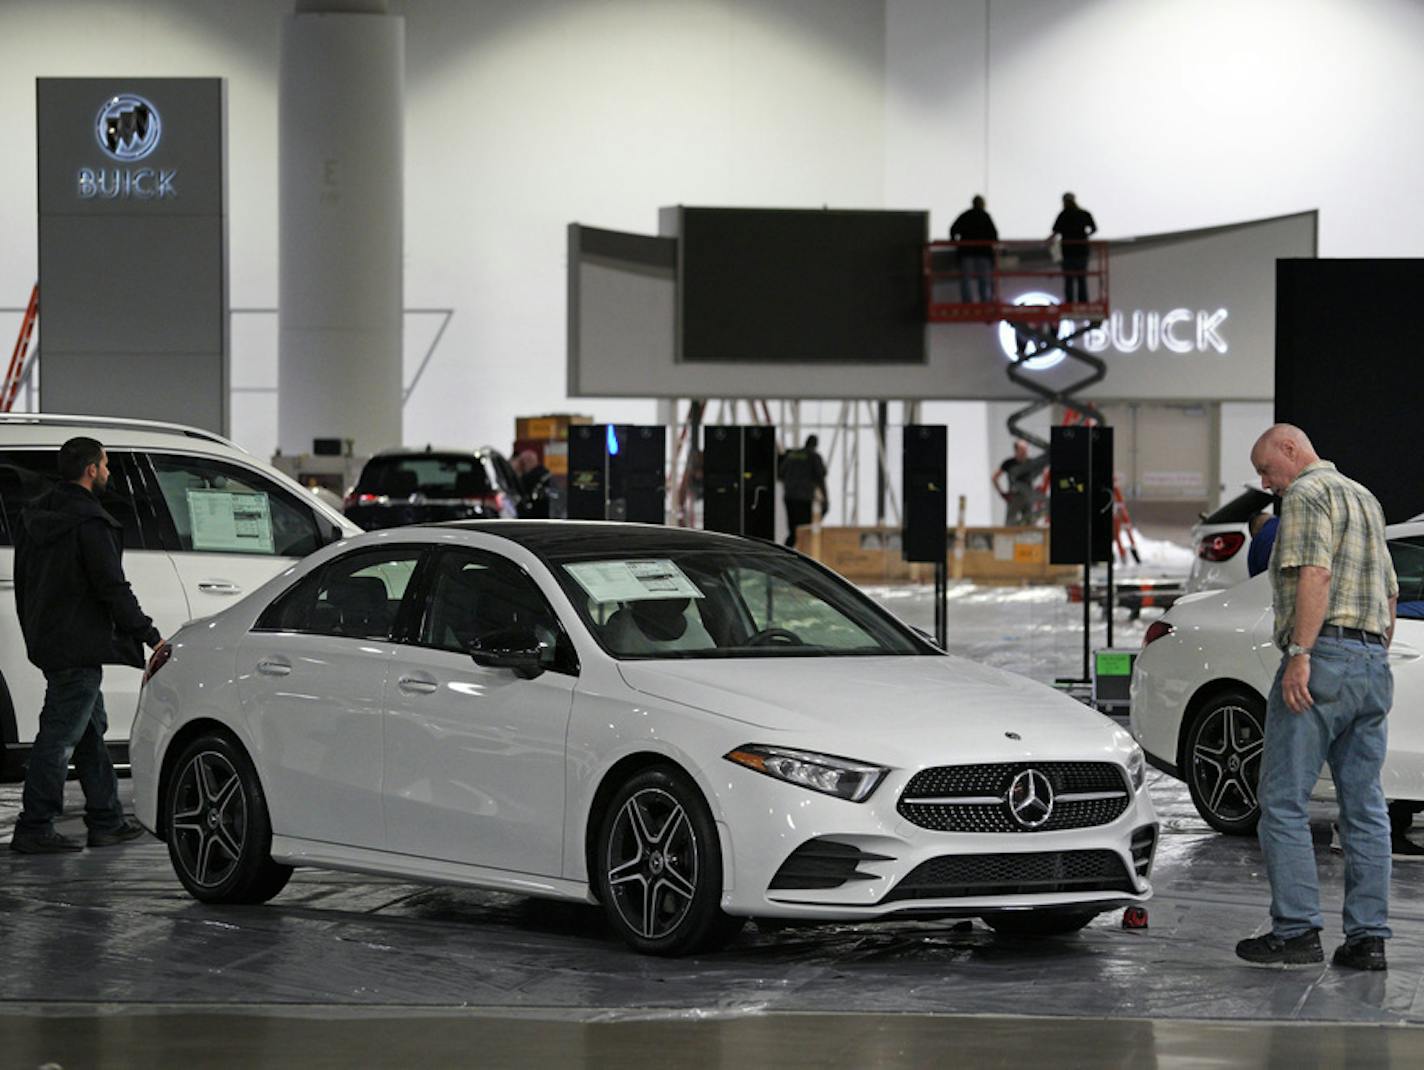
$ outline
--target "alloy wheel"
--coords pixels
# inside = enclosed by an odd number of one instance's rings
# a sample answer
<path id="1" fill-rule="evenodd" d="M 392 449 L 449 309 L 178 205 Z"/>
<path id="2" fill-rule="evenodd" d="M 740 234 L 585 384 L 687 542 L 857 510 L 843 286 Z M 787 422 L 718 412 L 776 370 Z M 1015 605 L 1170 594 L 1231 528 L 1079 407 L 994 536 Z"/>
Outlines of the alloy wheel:
<path id="1" fill-rule="evenodd" d="M 694 904 L 699 872 L 697 836 L 685 807 L 670 793 L 659 788 L 646 788 L 628 797 L 610 828 L 605 862 L 608 888 L 618 913 L 628 927 L 645 939 L 658 940 L 677 930 Z"/>
<path id="2" fill-rule="evenodd" d="M 1194 736 L 1191 756 L 1191 773 L 1200 803 L 1223 823 L 1236 824 L 1252 820 L 1259 809 L 1256 791 L 1264 742 L 1262 725 L 1255 714 L 1241 705 L 1226 702 L 1206 713 Z"/>
<path id="3" fill-rule="evenodd" d="M 213 750 L 203 750 L 194 755 L 180 771 L 172 793 L 171 833 L 177 859 L 193 883 L 205 888 L 215 888 L 229 879 L 240 862 L 247 837 L 248 804 L 238 771 L 225 755 Z"/>

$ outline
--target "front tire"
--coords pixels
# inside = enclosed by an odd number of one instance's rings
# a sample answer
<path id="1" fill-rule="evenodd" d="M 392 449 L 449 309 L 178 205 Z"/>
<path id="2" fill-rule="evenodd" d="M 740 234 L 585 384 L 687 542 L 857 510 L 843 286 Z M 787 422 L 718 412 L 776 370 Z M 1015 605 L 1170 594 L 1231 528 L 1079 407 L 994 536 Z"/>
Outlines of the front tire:
<path id="1" fill-rule="evenodd" d="M 292 874 L 292 867 L 274 862 L 270 857 L 271 829 L 265 797 L 251 760 L 241 746 L 226 734 L 210 733 L 193 740 L 178 757 L 165 803 L 167 842 L 174 871 L 190 894 L 204 903 L 249 904 L 265 902 L 280 892 Z"/>
<path id="2" fill-rule="evenodd" d="M 1100 911 L 1092 909 L 1059 908 L 997 913 L 984 915 L 981 920 L 997 933 L 1004 935 L 1039 937 L 1066 935 L 1078 932 L 1088 924 Z"/>
<path id="3" fill-rule="evenodd" d="M 616 792 L 600 824 L 595 853 L 595 882 L 605 913 L 614 929 L 634 949 L 645 954 L 676 956 L 716 949 L 730 941 L 742 928 L 746 919 L 729 917 L 720 910 L 723 870 L 718 835 L 708 807 L 699 790 L 684 773 L 670 766 L 657 766 L 636 773 Z"/>
<path id="4" fill-rule="evenodd" d="M 1194 806 L 1202 817 L 1214 830 L 1231 835 L 1254 834 L 1261 812 L 1257 795 L 1264 741 L 1265 707 L 1257 696 L 1241 690 L 1232 690 L 1213 697 L 1192 719 L 1185 739 L 1182 768 Z"/>

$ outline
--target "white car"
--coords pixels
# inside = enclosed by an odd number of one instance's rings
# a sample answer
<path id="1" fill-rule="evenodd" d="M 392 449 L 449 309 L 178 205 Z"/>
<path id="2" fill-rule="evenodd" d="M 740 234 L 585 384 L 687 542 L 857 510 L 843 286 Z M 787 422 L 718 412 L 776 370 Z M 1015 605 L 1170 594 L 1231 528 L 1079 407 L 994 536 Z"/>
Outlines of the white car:
<path id="1" fill-rule="evenodd" d="M 1273 641 L 1274 620 L 1269 575 L 1262 574 L 1227 590 L 1187 596 L 1149 626 L 1132 674 L 1130 728 L 1153 765 L 1186 783 L 1198 812 L 1214 829 L 1231 834 L 1253 833 L 1260 813 L 1256 795 L 1264 733 L 1266 700 L 1282 656 Z M 1424 620 L 1400 616 L 1389 653 L 1395 688 L 1383 782 L 1396 829 L 1405 828 L 1424 796 Z M 1424 522 L 1387 527 L 1389 547 L 1399 581 L 1401 607 L 1424 598 Z M 1327 767 L 1316 791 L 1321 798 L 1334 795 Z"/>
<path id="2" fill-rule="evenodd" d="M 181 425 L 98 417 L 0 413 L 0 752 L 5 779 L 18 778 L 35 735 L 44 693 L 44 675 L 29 663 L 13 599 L 13 534 L 24 505 L 56 483 L 58 449 L 69 437 L 88 436 L 103 442 L 110 460 L 111 482 L 101 502 L 123 526 L 124 570 L 140 604 L 165 637 L 189 620 L 213 614 L 258 587 L 305 554 L 361 530 L 272 467 L 217 434 Z M 129 728 L 137 703 L 141 671 L 110 665 L 104 672 L 103 695 L 110 728 L 106 736 L 119 764 L 125 763 Z"/>
<path id="3" fill-rule="evenodd" d="M 278 893 L 297 864 L 602 903 L 616 931 L 641 952 L 673 955 L 716 946 L 733 936 L 747 916 L 858 920 L 917 915 L 982 916 L 994 929 L 1042 935 L 1075 931 L 1106 908 L 1145 901 L 1157 831 L 1140 750 L 1114 722 L 1041 684 L 945 655 L 832 572 L 776 544 L 685 529 L 560 521 L 469 521 L 368 533 L 317 553 L 218 617 L 186 627 L 150 665 L 132 741 L 135 810 L 141 823 L 167 841 L 178 878 L 199 900 L 259 903 Z"/>
<path id="4" fill-rule="evenodd" d="M 1188 594 L 1228 588 L 1249 578 L 1248 557 L 1251 537 L 1248 525 L 1252 517 L 1271 508 L 1274 498 L 1269 492 L 1248 486 L 1240 494 L 1200 520 L 1191 531 L 1191 543 L 1195 555 L 1184 589 Z"/>

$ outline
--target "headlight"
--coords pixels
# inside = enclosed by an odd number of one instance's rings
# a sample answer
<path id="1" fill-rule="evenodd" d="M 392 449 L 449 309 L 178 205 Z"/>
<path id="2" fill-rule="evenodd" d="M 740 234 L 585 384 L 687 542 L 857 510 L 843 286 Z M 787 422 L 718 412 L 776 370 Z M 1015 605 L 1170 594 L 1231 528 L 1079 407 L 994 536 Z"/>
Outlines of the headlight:
<path id="1" fill-rule="evenodd" d="M 1140 790 L 1145 780 L 1146 761 L 1142 747 L 1134 745 L 1128 757 L 1127 766 L 1130 779 L 1134 790 Z"/>
<path id="2" fill-rule="evenodd" d="M 888 772 L 887 768 L 819 753 L 763 745 L 749 744 L 735 749 L 724 756 L 728 760 L 769 776 L 813 790 L 859 803 L 869 797 Z"/>

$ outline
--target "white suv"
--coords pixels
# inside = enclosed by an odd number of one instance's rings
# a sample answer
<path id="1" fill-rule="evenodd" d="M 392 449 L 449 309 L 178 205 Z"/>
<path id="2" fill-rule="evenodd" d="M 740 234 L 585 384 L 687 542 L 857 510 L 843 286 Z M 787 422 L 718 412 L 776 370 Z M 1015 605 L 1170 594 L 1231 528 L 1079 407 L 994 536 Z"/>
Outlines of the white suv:
<path id="1" fill-rule="evenodd" d="M 218 612 L 304 555 L 361 530 L 282 473 L 214 433 L 179 425 L 99 417 L 0 414 L 0 779 L 16 779 L 35 735 L 44 692 L 44 676 L 28 662 L 13 599 L 13 535 L 23 505 L 57 482 L 57 450 L 69 437 L 88 436 L 103 442 L 110 460 L 110 485 L 100 502 L 123 525 L 124 569 L 141 606 L 166 638 L 185 622 Z M 127 667 L 107 666 L 102 690 L 110 727 L 107 737 L 117 762 L 126 763 L 130 725 L 136 709 L 141 671 Z"/>

